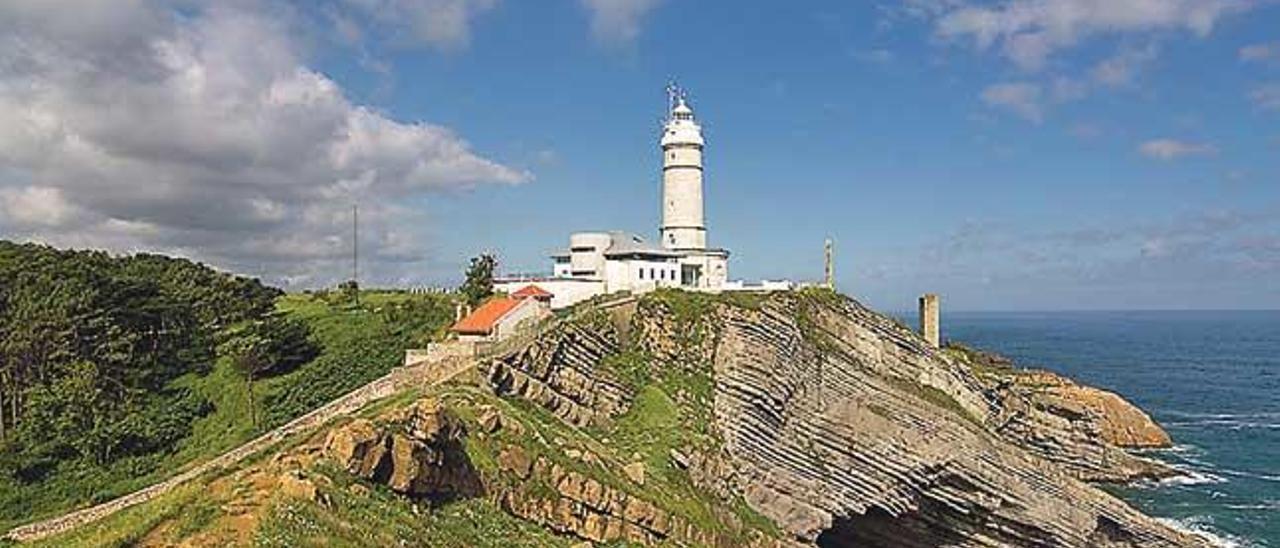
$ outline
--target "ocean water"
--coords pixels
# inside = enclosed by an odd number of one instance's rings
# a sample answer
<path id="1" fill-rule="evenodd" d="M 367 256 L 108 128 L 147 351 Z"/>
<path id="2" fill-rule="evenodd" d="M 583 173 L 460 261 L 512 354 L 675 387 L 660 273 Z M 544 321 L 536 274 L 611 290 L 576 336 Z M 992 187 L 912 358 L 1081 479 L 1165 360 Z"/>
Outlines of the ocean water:
<path id="1" fill-rule="evenodd" d="M 1188 477 L 1110 490 L 1144 511 L 1182 527 L 1209 535 L 1221 545 L 1280 547 L 1280 311 L 1195 312 L 957 313 L 943 316 L 944 338 L 999 352 L 1024 365 L 1043 367 L 1088 384 L 1117 392 L 1147 411 L 1172 435 L 1175 447 L 1148 453 L 1190 473 Z"/>

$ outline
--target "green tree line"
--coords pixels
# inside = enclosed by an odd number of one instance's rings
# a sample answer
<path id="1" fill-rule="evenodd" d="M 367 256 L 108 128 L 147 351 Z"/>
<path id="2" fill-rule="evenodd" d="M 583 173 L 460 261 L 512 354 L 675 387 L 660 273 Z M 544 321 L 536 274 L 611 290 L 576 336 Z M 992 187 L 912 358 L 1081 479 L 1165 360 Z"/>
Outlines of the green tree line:
<path id="1" fill-rule="evenodd" d="M 187 435 L 192 420 L 209 412 L 209 403 L 187 391 L 165 389 L 167 383 L 182 374 L 208 372 L 221 349 L 236 349 L 238 359 L 255 365 L 248 379 L 310 359 L 316 351 L 307 344 L 307 326 L 271 313 L 281 292 L 256 280 L 231 275 L 191 261 L 148 254 L 116 257 L 100 251 L 63 251 L 44 246 L 0 241 L 0 471 L 31 481 L 60 461 L 74 459 L 101 464 L 120 457 L 163 449 Z"/>

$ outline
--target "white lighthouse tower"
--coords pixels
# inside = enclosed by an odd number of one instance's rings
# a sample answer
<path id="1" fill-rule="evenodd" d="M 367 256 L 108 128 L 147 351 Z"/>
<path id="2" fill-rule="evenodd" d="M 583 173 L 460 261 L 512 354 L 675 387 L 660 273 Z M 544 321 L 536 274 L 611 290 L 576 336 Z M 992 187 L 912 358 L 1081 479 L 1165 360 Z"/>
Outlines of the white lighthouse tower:
<path id="1" fill-rule="evenodd" d="M 709 288 L 720 287 L 727 279 L 727 250 L 707 249 L 707 232 L 704 218 L 703 197 L 703 152 L 705 143 L 701 130 L 682 90 L 673 84 L 668 86 L 669 112 L 660 141 L 663 158 L 663 213 L 659 236 L 664 248 L 683 253 L 681 279 L 682 285 Z"/>

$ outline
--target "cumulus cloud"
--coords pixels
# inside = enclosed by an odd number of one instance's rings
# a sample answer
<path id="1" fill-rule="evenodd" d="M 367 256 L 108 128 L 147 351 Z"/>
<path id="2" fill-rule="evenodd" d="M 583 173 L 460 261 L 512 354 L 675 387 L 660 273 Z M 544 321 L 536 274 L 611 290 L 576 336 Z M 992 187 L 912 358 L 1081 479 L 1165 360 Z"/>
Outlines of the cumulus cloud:
<path id="1" fill-rule="evenodd" d="M 1027 82 L 1008 82 L 990 85 L 981 92 L 981 100 L 989 106 L 1007 110 L 1027 120 L 1038 123 L 1043 120 L 1043 109 L 1044 89 L 1038 84 Z"/>
<path id="2" fill-rule="evenodd" d="M 639 35 L 642 22 L 645 16 L 659 5 L 662 0 L 581 0 L 583 6 L 587 8 L 591 15 L 591 27 L 593 35 L 602 42 L 616 44 L 630 43 Z"/>
<path id="3" fill-rule="evenodd" d="M 1147 141 L 1139 145 L 1139 152 L 1148 157 L 1163 160 L 1171 160 L 1189 156 L 1198 156 L 1213 155 L 1217 153 L 1217 149 L 1213 145 L 1187 142 L 1173 139 L 1164 138 Z"/>
<path id="4" fill-rule="evenodd" d="M 1250 8 L 1251 3 L 1235 0 L 1013 0 L 994 5 L 972 5 L 953 2 L 935 2 L 929 9 L 921 11 L 936 20 L 936 33 L 945 39 L 970 41 L 983 50 L 997 48 L 1001 54 L 1022 69 L 1033 71 L 1041 69 L 1055 52 L 1075 46 L 1085 39 L 1097 35 L 1127 32 L 1185 30 L 1199 36 L 1207 35 L 1222 16 Z"/>
<path id="5" fill-rule="evenodd" d="M 469 45 L 473 20 L 478 16 L 492 9 L 498 0 L 340 0 L 332 14 L 338 31 L 349 41 L 361 40 L 364 36 L 363 28 L 352 21 L 353 17 L 375 23 L 380 32 L 389 33 L 390 41 L 405 44 L 423 44 L 443 50 L 455 50 Z"/>
<path id="6" fill-rule="evenodd" d="M 342 276 L 333 266 L 349 253 L 350 204 L 359 202 L 371 253 L 369 271 L 393 279 L 422 257 L 421 215 L 401 204 L 424 193 L 527 181 L 531 175 L 481 156 L 450 129 L 424 122 L 407 122 L 350 101 L 336 82 L 304 65 L 283 19 L 265 11 L 224 4 L 177 12 L 148 3 L 88 2 L 71 11 L 42 1 L 4 3 L 0 15 L 0 234 L 64 245 L 128 250 L 149 249 L 189 256 L 242 272 L 321 285 Z"/>

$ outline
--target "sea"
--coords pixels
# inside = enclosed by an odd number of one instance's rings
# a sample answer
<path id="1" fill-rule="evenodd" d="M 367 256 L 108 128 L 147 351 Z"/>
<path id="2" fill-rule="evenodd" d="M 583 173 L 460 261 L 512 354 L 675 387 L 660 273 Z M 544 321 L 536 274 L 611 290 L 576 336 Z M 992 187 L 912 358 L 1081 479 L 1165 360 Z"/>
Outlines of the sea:
<path id="1" fill-rule="evenodd" d="M 1172 436 L 1174 447 L 1146 453 L 1186 472 L 1182 477 L 1109 490 L 1143 511 L 1185 530 L 1196 532 L 1223 546 L 1280 547 L 1280 311 L 1137 311 L 1127 312 L 945 313 L 942 319 L 943 337 L 1006 355 L 1022 365 L 1049 369 L 1090 385 L 1114 391 L 1148 412 Z"/>

